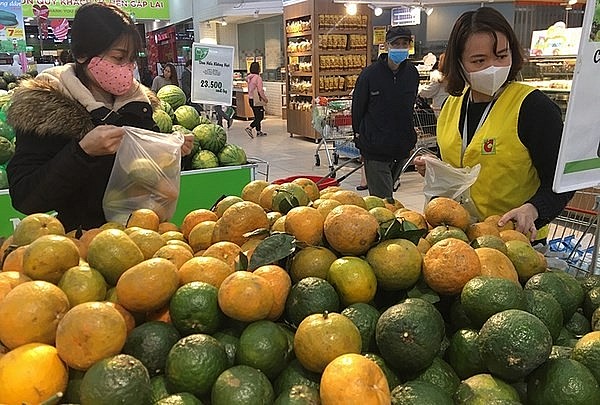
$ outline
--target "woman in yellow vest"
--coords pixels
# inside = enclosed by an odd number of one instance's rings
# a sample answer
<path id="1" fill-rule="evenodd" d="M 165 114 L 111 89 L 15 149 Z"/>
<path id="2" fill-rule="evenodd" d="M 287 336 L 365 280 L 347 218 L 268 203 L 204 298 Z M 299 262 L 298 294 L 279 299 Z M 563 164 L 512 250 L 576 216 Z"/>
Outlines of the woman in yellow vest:
<path id="1" fill-rule="evenodd" d="M 456 22 L 450 35 L 442 73 L 446 76 L 448 96 L 438 119 L 437 140 L 442 160 L 456 167 L 482 165 L 479 177 L 471 188 L 471 195 L 482 219 L 495 214 L 502 215 L 499 226 L 514 220 L 517 230 L 531 236 L 531 240 L 543 240 L 547 234 L 547 224 L 558 215 L 572 197 L 572 193 L 556 194 L 551 190 L 563 127 L 560 108 L 538 89 L 514 81 L 524 62 L 524 55 L 513 30 L 502 14 L 491 8 L 484 7 L 462 14 Z M 425 168 L 423 160 L 417 157 L 414 163 L 419 173 L 424 174 Z"/>

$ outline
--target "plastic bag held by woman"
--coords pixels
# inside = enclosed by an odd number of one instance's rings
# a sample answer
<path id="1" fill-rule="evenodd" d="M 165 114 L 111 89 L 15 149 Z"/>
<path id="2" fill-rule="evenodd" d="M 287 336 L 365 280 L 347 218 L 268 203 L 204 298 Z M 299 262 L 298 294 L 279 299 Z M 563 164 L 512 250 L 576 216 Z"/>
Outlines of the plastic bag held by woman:
<path id="1" fill-rule="evenodd" d="M 436 157 L 424 155 L 420 158 L 425 162 L 424 186 L 423 190 L 425 197 L 426 204 L 432 199 L 436 197 L 447 197 L 455 200 L 461 203 L 467 210 L 472 218 L 472 222 L 477 222 L 483 219 L 477 209 L 470 196 L 470 187 L 476 182 L 482 165 L 478 164 L 473 167 L 456 168 L 451 165 L 436 158 Z"/>
<path id="2" fill-rule="evenodd" d="M 151 209 L 157 213 L 161 221 L 168 221 L 175 212 L 180 186 L 181 148 L 185 138 L 178 132 L 168 136 L 150 131 L 132 127 L 124 127 L 126 134 L 116 154 L 115 161 L 103 199 L 103 209 L 107 220 L 125 224 L 131 212 L 137 209 L 144 208 Z"/>

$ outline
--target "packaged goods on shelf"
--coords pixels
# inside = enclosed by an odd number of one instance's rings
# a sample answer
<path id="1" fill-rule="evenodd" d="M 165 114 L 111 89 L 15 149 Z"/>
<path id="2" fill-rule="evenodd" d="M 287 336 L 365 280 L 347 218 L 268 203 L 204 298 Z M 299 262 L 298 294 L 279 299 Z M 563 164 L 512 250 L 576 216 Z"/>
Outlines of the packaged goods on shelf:
<path id="1" fill-rule="evenodd" d="M 348 55 L 319 55 L 319 65 L 321 70 L 332 69 L 338 70 L 343 69 L 362 69 L 366 64 L 366 55 L 362 54 L 352 54 Z"/>
<path id="2" fill-rule="evenodd" d="M 311 24 L 310 20 L 298 20 L 296 21 L 291 21 L 286 24 L 286 33 L 291 34 L 309 31 L 311 30 Z"/>
<path id="3" fill-rule="evenodd" d="M 310 52 L 312 49 L 312 42 L 311 40 L 303 39 L 304 40 L 290 41 L 288 44 L 287 48 L 288 52 L 292 53 L 299 52 Z"/>
<path id="4" fill-rule="evenodd" d="M 319 29 L 327 29 L 331 28 L 342 29 L 363 29 L 367 28 L 368 20 L 367 15 L 357 15 L 353 16 L 338 14 L 319 14 Z"/>

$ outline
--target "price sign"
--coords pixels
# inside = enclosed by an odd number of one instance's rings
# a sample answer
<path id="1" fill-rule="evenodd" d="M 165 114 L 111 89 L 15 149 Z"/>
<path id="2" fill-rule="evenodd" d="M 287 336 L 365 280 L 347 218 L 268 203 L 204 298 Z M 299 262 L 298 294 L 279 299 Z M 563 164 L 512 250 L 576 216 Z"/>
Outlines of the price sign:
<path id="1" fill-rule="evenodd" d="M 213 45 L 207 44 L 193 43 L 192 48 L 192 74 L 191 101 L 195 103 L 205 104 L 232 105 L 233 85 L 233 66 L 234 48 L 230 46 Z"/>
<path id="2" fill-rule="evenodd" d="M 600 62 L 600 37 L 598 28 L 600 24 L 600 0 L 589 0 L 586 5 L 582 32 L 566 115 L 553 186 L 554 192 L 565 192 L 600 185 L 600 133 L 598 129 L 600 125 L 600 117 L 596 112 L 600 107 L 600 99 L 598 93 Z"/>

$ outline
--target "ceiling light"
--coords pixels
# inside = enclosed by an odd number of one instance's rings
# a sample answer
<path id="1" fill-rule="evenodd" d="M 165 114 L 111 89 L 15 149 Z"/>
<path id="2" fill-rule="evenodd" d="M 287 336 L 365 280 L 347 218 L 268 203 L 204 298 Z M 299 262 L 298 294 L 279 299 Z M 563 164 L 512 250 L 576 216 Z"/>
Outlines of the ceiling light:
<path id="1" fill-rule="evenodd" d="M 577 3 L 577 0 L 569 0 L 568 3 L 569 5 L 573 5 Z"/>
<path id="2" fill-rule="evenodd" d="M 346 3 L 345 5 L 346 9 L 346 13 L 349 15 L 356 15 L 357 11 L 357 4 L 355 3 Z"/>
<path id="3" fill-rule="evenodd" d="M 226 26 L 227 25 L 227 21 L 223 18 L 218 22 L 223 26 Z"/>
<path id="4" fill-rule="evenodd" d="M 368 7 L 373 10 L 374 15 L 377 16 L 381 16 L 383 12 L 383 9 L 380 7 L 372 5 L 374 4 L 369 4 Z"/>

